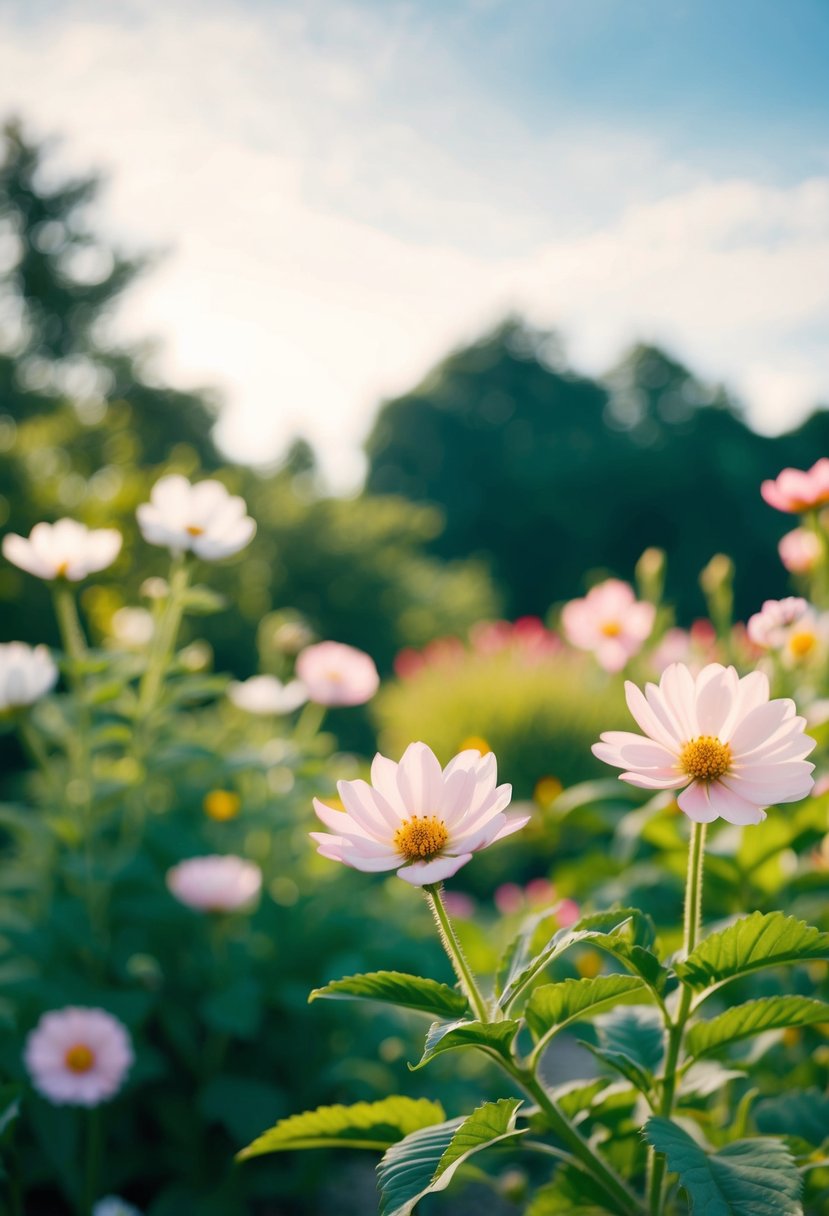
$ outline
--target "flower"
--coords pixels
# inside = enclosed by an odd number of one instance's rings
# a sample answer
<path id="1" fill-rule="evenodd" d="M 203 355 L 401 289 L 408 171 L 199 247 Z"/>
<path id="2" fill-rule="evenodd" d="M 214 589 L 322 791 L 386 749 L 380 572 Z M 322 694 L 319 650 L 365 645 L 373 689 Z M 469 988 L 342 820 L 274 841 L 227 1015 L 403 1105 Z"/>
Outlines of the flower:
<path id="1" fill-rule="evenodd" d="M 633 590 L 628 584 L 616 579 L 609 579 L 591 589 L 585 598 L 574 600 L 565 605 L 562 614 L 562 625 L 568 641 L 578 648 L 594 652 L 599 663 L 608 672 L 620 671 L 639 650 L 652 631 L 655 615 L 655 605 L 636 599 Z"/>
<path id="2" fill-rule="evenodd" d="M 788 664 L 792 665 L 814 656 L 818 650 L 822 650 L 829 630 L 829 623 L 825 617 L 819 617 L 807 601 L 799 597 L 788 597 L 780 601 L 766 600 L 760 612 L 753 615 L 747 623 L 748 638 L 757 646 L 765 650 L 780 651 Z"/>
<path id="3" fill-rule="evenodd" d="M 92 1216 L 141 1216 L 140 1210 L 117 1196 L 106 1196 L 95 1204 L 92 1211 Z"/>
<path id="4" fill-rule="evenodd" d="M 14 565 L 40 578 L 47 580 L 65 579 L 76 582 L 111 565 L 121 550 L 122 536 L 116 529 L 90 529 L 75 520 L 64 518 L 53 524 L 42 522 L 35 525 L 28 538 L 12 533 L 3 538 L 2 549 L 4 556 Z"/>
<path id="5" fill-rule="evenodd" d="M 119 609 L 114 613 L 110 622 L 110 632 L 113 639 L 120 644 L 129 648 L 141 649 L 149 643 L 155 633 L 155 624 L 152 614 L 144 608 L 127 606 Z"/>
<path id="6" fill-rule="evenodd" d="M 238 708 L 252 714 L 288 714 L 295 710 L 308 699 L 308 693 L 303 682 L 296 680 L 284 683 L 271 675 L 258 675 L 241 682 L 233 681 L 228 686 L 227 693 L 230 700 Z"/>
<path id="7" fill-rule="evenodd" d="M 262 878 L 261 871 L 256 864 L 234 855 L 209 855 L 185 860 L 168 870 L 166 878 L 167 886 L 176 899 L 192 909 L 208 912 L 228 912 L 245 908 L 255 900 L 261 890 Z"/>
<path id="8" fill-rule="evenodd" d="M 193 485 L 182 475 L 174 474 L 161 478 L 152 488 L 149 502 L 138 506 L 136 516 L 144 539 L 149 543 L 166 547 L 176 554 L 190 551 L 204 560 L 216 560 L 236 554 L 250 542 L 256 530 L 255 520 L 246 515 L 246 503 L 241 497 L 231 495 L 221 483 L 215 480 L 205 480 Z"/>
<path id="9" fill-rule="evenodd" d="M 768 504 L 781 511 L 792 513 L 801 513 L 829 503 L 829 459 L 821 458 L 807 471 L 790 468 L 783 469 L 776 479 L 763 481 L 761 485 L 761 495 Z"/>
<path id="10" fill-rule="evenodd" d="M 213 789 L 206 794 L 203 800 L 203 809 L 207 817 L 217 822 L 225 822 L 233 819 L 239 814 L 241 807 L 241 800 L 238 794 L 233 791 L 222 789 Z"/>
<path id="11" fill-rule="evenodd" d="M 373 697 L 379 686 L 379 676 L 372 658 L 362 651 L 347 645 L 331 641 L 326 641 L 309 646 L 298 655 L 295 672 L 306 688 L 309 700 L 325 706 L 352 706 L 365 703 Z"/>
<path id="12" fill-rule="evenodd" d="M 794 702 L 788 699 L 770 700 L 767 675 L 757 670 L 741 679 L 734 668 L 714 663 L 706 666 L 696 678 L 683 664 L 673 664 L 663 673 L 659 685 L 647 684 L 644 695 L 632 682 L 625 683 L 628 708 L 646 736 L 616 731 L 606 732 L 592 749 L 596 757 L 624 771 L 619 778 L 646 790 L 683 788 L 677 800 L 682 811 L 696 822 L 709 822 L 719 817 L 738 825 L 760 823 L 766 816 L 764 808 L 771 804 L 797 801 L 811 792 L 814 765 L 804 760 L 816 743 L 803 733 L 805 719 L 797 716 Z"/>
<path id="13" fill-rule="evenodd" d="M 93 1107 L 112 1097 L 118 1092 L 133 1061 L 133 1051 L 129 1033 L 121 1022 L 103 1009 L 72 1006 L 45 1013 L 26 1039 L 24 1061 L 35 1088 L 52 1103 Z"/>
<path id="14" fill-rule="evenodd" d="M 371 784 L 361 780 L 340 781 L 337 786 L 346 811 L 335 811 L 318 799 L 313 800 L 317 815 L 333 834 L 311 832 L 321 855 L 363 871 L 397 871 L 399 877 L 416 886 L 437 883 L 457 872 L 476 852 L 524 826 L 531 816 L 504 814 L 511 797 L 510 785 L 497 785 L 497 764 L 492 752 L 484 757 L 474 750 L 459 753 L 443 770 L 431 749 L 424 742 L 411 743 L 398 764 L 378 754 L 371 765 Z"/>
<path id="15" fill-rule="evenodd" d="M 57 683 L 58 669 L 47 647 L 41 644 L 34 648 L 23 642 L 0 643 L 0 712 L 32 704 L 46 694 Z"/>
<path id="16" fill-rule="evenodd" d="M 783 535 L 778 544 L 778 550 L 782 564 L 790 572 L 796 574 L 810 573 L 818 563 L 821 557 L 822 547 L 819 537 L 813 532 L 804 528 L 797 528 Z"/>

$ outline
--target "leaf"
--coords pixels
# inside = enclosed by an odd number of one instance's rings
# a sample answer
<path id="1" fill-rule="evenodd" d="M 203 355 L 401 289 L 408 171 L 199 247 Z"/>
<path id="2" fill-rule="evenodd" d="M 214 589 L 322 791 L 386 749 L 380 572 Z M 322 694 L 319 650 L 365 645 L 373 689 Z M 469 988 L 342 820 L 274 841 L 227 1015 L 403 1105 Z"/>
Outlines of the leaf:
<path id="1" fill-rule="evenodd" d="M 610 1005 L 638 998 L 647 990 L 641 978 L 628 975 L 611 975 L 580 979 L 568 979 L 558 983 L 545 985 L 534 990 L 526 1007 L 525 1016 L 529 1028 L 539 1048 L 569 1024 L 582 1020 Z"/>
<path id="2" fill-rule="evenodd" d="M 649 1007 L 638 1006 L 634 1008 L 622 1008 L 598 1019 L 596 1024 L 601 1048 L 623 1054 L 646 1072 L 655 1072 L 661 1064 L 664 1052 L 664 1026 L 658 1011 Z"/>
<path id="3" fill-rule="evenodd" d="M 381 971 L 336 979 L 310 993 L 309 1001 L 321 998 L 344 999 L 363 999 L 393 1004 L 444 1018 L 459 1018 L 468 1011 L 468 1000 L 458 991 L 443 983 L 394 971 Z"/>
<path id="4" fill-rule="evenodd" d="M 682 963 L 677 964 L 676 971 L 682 980 L 697 991 L 712 988 L 739 976 L 783 964 L 829 958 L 829 935 L 795 918 L 777 911 L 766 914 L 755 912 L 724 929 L 707 937 Z"/>
<path id="5" fill-rule="evenodd" d="M 224 610 L 227 606 L 227 598 L 205 585 L 196 585 L 187 589 L 182 599 L 183 609 L 187 615 L 209 615 Z"/>
<path id="6" fill-rule="evenodd" d="M 515 1128 L 517 1111 L 521 1103 L 519 1099 L 502 1099 L 476 1108 L 472 1115 L 415 1131 L 388 1150 L 378 1166 L 378 1185 L 381 1193 L 380 1216 L 409 1216 L 419 1200 L 429 1194 L 444 1190 L 459 1167 L 474 1154 L 490 1146 L 526 1134 Z"/>
<path id="7" fill-rule="evenodd" d="M 506 1058 L 510 1059 L 510 1047 L 519 1029 L 519 1022 L 508 1020 L 491 1023 L 484 1023 L 462 1019 L 451 1023 L 437 1022 L 431 1026 L 426 1038 L 423 1055 L 413 1069 L 421 1068 L 439 1054 L 462 1047 L 478 1047 Z"/>
<path id="8" fill-rule="evenodd" d="M 606 1196 L 592 1179 L 579 1169 L 566 1167 L 557 1169 L 554 1181 L 540 1188 L 533 1196 L 524 1216 L 607 1216 Z"/>
<path id="9" fill-rule="evenodd" d="M 281 1120 L 236 1155 L 240 1161 L 268 1153 L 298 1149 L 348 1147 L 385 1150 L 412 1133 L 435 1124 L 444 1126 L 445 1112 L 440 1104 L 423 1099 L 414 1100 L 403 1096 L 393 1096 L 377 1102 L 360 1102 L 351 1106 L 338 1105 L 326 1106 Z"/>
<path id="10" fill-rule="evenodd" d="M 653 1084 L 653 1078 L 625 1054 L 598 1047 L 580 1039 L 578 1044 L 591 1052 L 599 1061 L 618 1073 L 636 1089 L 645 1095 L 649 1097 Z"/>
<path id="11" fill-rule="evenodd" d="M 792 1026 L 800 1026 L 829 1021 L 829 1005 L 822 1001 L 801 996 L 773 996 L 752 1000 L 734 1007 L 708 1021 L 701 1021 L 692 1026 L 686 1038 L 686 1049 L 689 1055 L 697 1058 L 715 1053 L 723 1046 L 766 1031 Z"/>
<path id="12" fill-rule="evenodd" d="M 651 987 L 663 987 L 668 974 L 654 954 L 642 943 L 652 940 L 650 920 L 636 910 L 622 909 L 585 917 L 572 927 L 555 933 L 533 959 L 526 958 L 526 944 L 513 955 L 499 1003 L 502 1008 L 508 1008 L 524 988 L 559 956 L 574 945 L 586 943 L 611 953 L 640 974 Z"/>
<path id="13" fill-rule="evenodd" d="M 735 1141 L 716 1153 L 710 1153 L 701 1147 L 679 1125 L 660 1117 L 651 1117 L 646 1124 L 646 1137 L 657 1151 L 666 1155 L 669 1169 L 679 1175 L 680 1184 L 690 1197 L 692 1211 L 698 1216 L 803 1216 L 800 1194 L 801 1184 L 799 1173 L 791 1155 L 780 1141 L 768 1138 Z"/>
<path id="14" fill-rule="evenodd" d="M 799 1138 L 816 1147 L 822 1145 L 829 1137 L 829 1095 L 815 1088 L 805 1090 L 794 1090 L 759 1101 L 754 1112 L 755 1123 L 761 1133 L 785 1135 Z"/>

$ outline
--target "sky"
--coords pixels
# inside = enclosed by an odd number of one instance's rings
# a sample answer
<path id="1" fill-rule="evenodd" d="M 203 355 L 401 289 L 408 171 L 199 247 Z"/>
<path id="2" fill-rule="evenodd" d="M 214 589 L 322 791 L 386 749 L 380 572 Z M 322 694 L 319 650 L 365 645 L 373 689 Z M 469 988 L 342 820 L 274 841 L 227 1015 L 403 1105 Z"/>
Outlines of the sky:
<path id="1" fill-rule="evenodd" d="M 215 386 L 224 401 L 217 437 L 230 457 L 255 462 L 272 461 L 298 433 L 315 444 L 332 485 L 355 486 L 363 469 L 361 446 L 380 401 L 413 387 L 450 348 L 477 336 L 511 311 L 559 332 L 575 369 L 600 375 L 637 339 L 663 344 L 705 379 L 727 382 L 758 430 L 786 430 L 829 396 L 829 88 L 829 3 L 813 0 L 287 0 L 0 0 L 0 114 L 20 113 L 36 135 L 61 134 L 58 163 L 70 171 L 99 168 L 109 180 L 93 218 L 97 228 L 125 249 L 163 252 L 156 268 L 127 295 L 112 326 L 123 341 L 155 338 L 157 372 L 180 386 Z"/>

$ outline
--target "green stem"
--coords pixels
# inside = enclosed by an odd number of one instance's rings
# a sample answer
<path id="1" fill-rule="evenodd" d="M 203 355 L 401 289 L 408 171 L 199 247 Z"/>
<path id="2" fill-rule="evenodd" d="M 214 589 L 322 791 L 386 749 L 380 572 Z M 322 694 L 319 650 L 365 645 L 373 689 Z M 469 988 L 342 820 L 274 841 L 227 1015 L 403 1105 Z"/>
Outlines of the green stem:
<path id="1" fill-rule="evenodd" d="M 689 848 L 684 911 L 684 936 L 682 957 L 686 958 L 695 949 L 700 933 L 706 824 L 693 822 Z M 690 987 L 682 983 L 679 1003 L 675 1019 L 668 1025 L 668 1039 L 663 1077 L 662 1096 L 659 1112 L 662 1117 L 669 1118 L 673 1112 L 677 1080 L 677 1069 L 685 1028 L 691 1009 L 693 995 Z M 665 1168 L 665 1158 L 650 1149 L 648 1199 L 651 1216 L 658 1216 L 663 1211 Z"/>
<path id="2" fill-rule="evenodd" d="M 154 708 L 165 674 L 174 652 L 184 608 L 184 595 L 189 581 L 190 569 L 184 554 L 176 554 L 172 560 L 168 584 L 168 596 L 155 634 L 151 644 L 149 660 L 138 690 L 137 722 L 142 724 Z"/>
<path id="3" fill-rule="evenodd" d="M 55 611 L 64 651 L 74 665 L 85 658 L 87 651 L 87 645 L 78 613 L 75 595 L 69 584 L 62 580 L 53 583 L 53 596 Z M 78 682 L 78 672 L 72 672 L 71 681 L 75 686 Z"/>
<path id="4" fill-rule="evenodd" d="M 298 744 L 309 744 L 320 730 L 326 713 L 326 706 L 309 700 L 303 708 L 298 718 L 294 732 L 294 741 Z"/>
<path id="5" fill-rule="evenodd" d="M 478 1020 L 483 1023 L 489 1022 L 489 1017 L 486 1002 L 481 993 L 473 973 L 466 959 L 442 899 L 442 884 L 438 883 L 424 886 L 424 891 L 430 903 L 442 943 L 460 984 Z"/>
<path id="6" fill-rule="evenodd" d="M 613 1206 L 611 1210 L 626 1216 L 641 1216 L 642 1208 L 640 1201 L 614 1169 L 603 1159 L 571 1124 L 534 1073 L 517 1067 L 513 1069 L 504 1062 L 505 1070 L 518 1080 L 529 1096 L 533 1098 L 544 1113 L 552 1130 L 603 1189 Z"/>

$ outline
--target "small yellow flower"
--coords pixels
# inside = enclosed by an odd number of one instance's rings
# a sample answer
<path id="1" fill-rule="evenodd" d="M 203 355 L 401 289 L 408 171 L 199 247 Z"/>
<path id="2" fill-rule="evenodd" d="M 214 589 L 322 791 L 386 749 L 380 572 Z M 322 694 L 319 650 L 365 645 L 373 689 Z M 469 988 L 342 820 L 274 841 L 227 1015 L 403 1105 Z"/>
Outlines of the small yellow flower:
<path id="1" fill-rule="evenodd" d="M 598 952 L 594 950 L 586 950 L 578 955 L 575 964 L 576 970 L 581 978 L 595 978 L 601 970 L 602 966 L 602 959 Z"/>
<path id="2" fill-rule="evenodd" d="M 472 735 L 463 740 L 460 744 L 459 751 L 476 750 L 483 756 L 489 754 L 492 750 L 488 742 L 483 737 Z"/>
<path id="3" fill-rule="evenodd" d="M 241 800 L 238 794 L 232 791 L 221 789 L 215 789 L 208 792 L 204 797 L 203 804 L 204 813 L 211 819 L 217 822 L 223 822 L 231 820 L 239 814 L 241 807 Z"/>
<path id="4" fill-rule="evenodd" d="M 550 806 L 561 793 L 563 789 L 562 782 L 554 776 L 548 775 L 540 778 L 534 787 L 533 798 L 537 805 L 545 809 Z"/>

